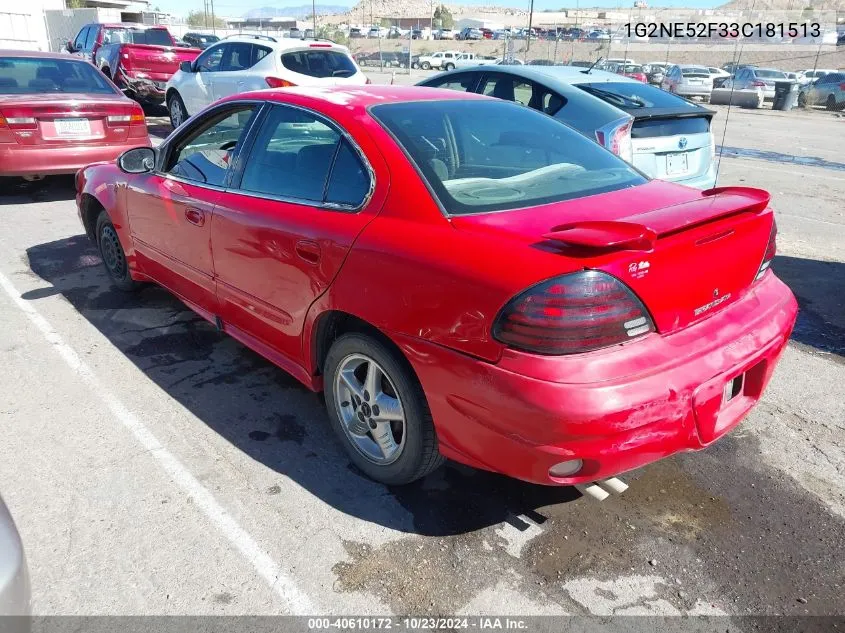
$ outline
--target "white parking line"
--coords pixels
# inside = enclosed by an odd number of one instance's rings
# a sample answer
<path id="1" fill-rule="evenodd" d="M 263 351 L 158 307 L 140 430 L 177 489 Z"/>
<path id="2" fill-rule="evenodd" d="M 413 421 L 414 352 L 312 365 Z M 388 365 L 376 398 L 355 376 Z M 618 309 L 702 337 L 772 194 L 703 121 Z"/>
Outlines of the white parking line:
<path id="1" fill-rule="evenodd" d="M 26 315 L 69 366 L 101 399 L 121 423 L 130 431 L 149 454 L 153 456 L 172 479 L 228 540 L 247 560 L 259 575 L 284 602 L 286 610 L 292 614 L 309 614 L 318 612 L 314 604 L 281 569 L 278 565 L 217 501 L 211 493 L 200 483 L 178 459 L 163 446 L 153 434 L 107 387 L 70 346 L 66 344 L 45 318 L 29 303 L 20 297 L 20 293 L 5 275 L 0 272 L 0 285 L 18 308 Z"/>

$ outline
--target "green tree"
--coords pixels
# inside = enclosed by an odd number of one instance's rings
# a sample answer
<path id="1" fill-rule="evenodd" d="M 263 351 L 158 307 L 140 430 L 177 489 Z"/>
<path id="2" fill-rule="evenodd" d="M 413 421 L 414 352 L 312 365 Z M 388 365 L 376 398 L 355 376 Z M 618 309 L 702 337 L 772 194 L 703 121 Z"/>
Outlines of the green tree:
<path id="1" fill-rule="evenodd" d="M 188 12 L 186 20 L 187 24 L 194 27 L 205 27 L 226 28 L 226 24 L 224 20 L 218 16 L 214 16 L 213 22 L 211 14 L 207 14 L 202 11 L 197 10 Z"/>
<path id="2" fill-rule="evenodd" d="M 439 5 L 435 10 L 433 16 L 434 28 L 440 28 L 451 29 L 454 25 L 454 19 L 451 13 L 447 7 L 443 5 Z"/>
<path id="3" fill-rule="evenodd" d="M 67 9 L 85 8 L 85 0 L 65 0 L 65 4 Z"/>

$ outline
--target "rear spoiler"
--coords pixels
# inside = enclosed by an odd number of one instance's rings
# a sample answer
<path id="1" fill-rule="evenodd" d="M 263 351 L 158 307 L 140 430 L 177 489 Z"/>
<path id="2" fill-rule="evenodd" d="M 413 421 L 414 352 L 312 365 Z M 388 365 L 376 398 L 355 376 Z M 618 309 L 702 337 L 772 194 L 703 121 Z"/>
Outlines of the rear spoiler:
<path id="1" fill-rule="evenodd" d="M 748 187 L 718 187 L 701 192 L 703 197 L 687 202 L 645 212 L 622 221 L 584 221 L 554 227 L 552 231 L 543 235 L 546 240 L 594 250 L 652 250 L 657 237 L 665 237 L 714 220 L 741 213 L 761 213 L 767 209 L 770 201 L 770 194 L 764 190 Z"/>
<path id="2" fill-rule="evenodd" d="M 716 112 L 710 109 L 699 106 L 695 108 L 680 107 L 652 108 L 638 109 L 634 108 L 622 109 L 636 120 L 643 120 L 665 118 L 688 118 L 706 116 L 712 119 Z"/>

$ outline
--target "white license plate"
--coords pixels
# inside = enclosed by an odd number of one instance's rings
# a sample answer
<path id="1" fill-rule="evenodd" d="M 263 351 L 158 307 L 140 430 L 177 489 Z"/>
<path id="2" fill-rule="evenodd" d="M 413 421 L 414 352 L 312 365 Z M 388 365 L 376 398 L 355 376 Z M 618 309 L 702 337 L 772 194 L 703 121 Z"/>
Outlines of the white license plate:
<path id="1" fill-rule="evenodd" d="M 56 132 L 58 136 L 67 137 L 76 137 L 91 136 L 91 131 L 89 119 L 79 118 L 73 118 L 71 119 L 56 119 L 54 122 Z"/>
<path id="2" fill-rule="evenodd" d="M 666 155 L 666 174 L 669 176 L 686 173 L 688 170 L 688 158 L 686 153 L 671 153 Z"/>

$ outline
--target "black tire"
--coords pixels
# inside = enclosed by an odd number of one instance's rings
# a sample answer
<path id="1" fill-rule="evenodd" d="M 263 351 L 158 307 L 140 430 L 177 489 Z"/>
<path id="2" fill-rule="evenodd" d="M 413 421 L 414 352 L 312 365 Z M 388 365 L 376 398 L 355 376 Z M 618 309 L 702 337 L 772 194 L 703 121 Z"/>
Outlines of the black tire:
<path id="1" fill-rule="evenodd" d="M 451 63 L 446 63 L 444 66 L 444 70 L 446 71 L 450 71 L 454 69 L 455 67 L 455 65 Z"/>
<path id="2" fill-rule="evenodd" d="M 431 68 L 431 64 L 428 62 L 426 61 L 421 63 L 421 68 L 424 70 L 430 70 Z"/>
<path id="3" fill-rule="evenodd" d="M 826 109 L 829 111 L 835 111 L 838 109 L 836 103 L 835 97 L 831 93 L 828 97 L 828 98 L 826 102 Z"/>
<path id="4" fill-rule="evenodd" d="M 97 218 L 96 227 L 97 244 L 107 273 L 113 284 L 119 289 L 126 292 L 132 292 L 137 290 L 143 285 L 131 278 L 124 250 L 118 236 L 117 232 L 106 211 L 104 209 Z"/>
<path id="5" fill-rule="evenodd" d="M 808 106 L 807 101 L 805 93 L 801 92 L 799 92 L 797 100 L 798 106 L 804 108 Z"/>
<path id="6" fill-rule="evenodd" d="M 702 97 L 702 102 L 706 104 L 709 104 L 710 102 L 710 98 L 709 96 L 706 96 Z"/>
<path id="7" fill-rule="evenodd" d="M 167 98 L 167 108 L 172 128 L 176 129 L 187 121 L 189 116 L 180 95 L 174 91 Z M 176 115 L 177 111 L 181 113 L 181 120 L 176 120 Z"/>
<path id="8" fill-rule="evenodd" d="M 437 438 L 428 404 L 421 386 L 406 360 L 399 354 L 372 336 L 358 333 L 350 333 L 339 337 L 330 348 L 325 364 L 324 379 L 324 394 L 330 422 L 352 462 L 371 479 L 387 485 L 405 485 L 423 477 L 439 467 L 445 460 L 439 452 Z M 399 399 L 405 412 L 404 446 L 400 455 L 395 461 L 387 464 L 378 464 L 366 458 L 347 436 L 336 399 L 334 386 L 338 371 L 343 360 L 354 354 L 369 356 L 379 364 L 395 387 Z"/>

